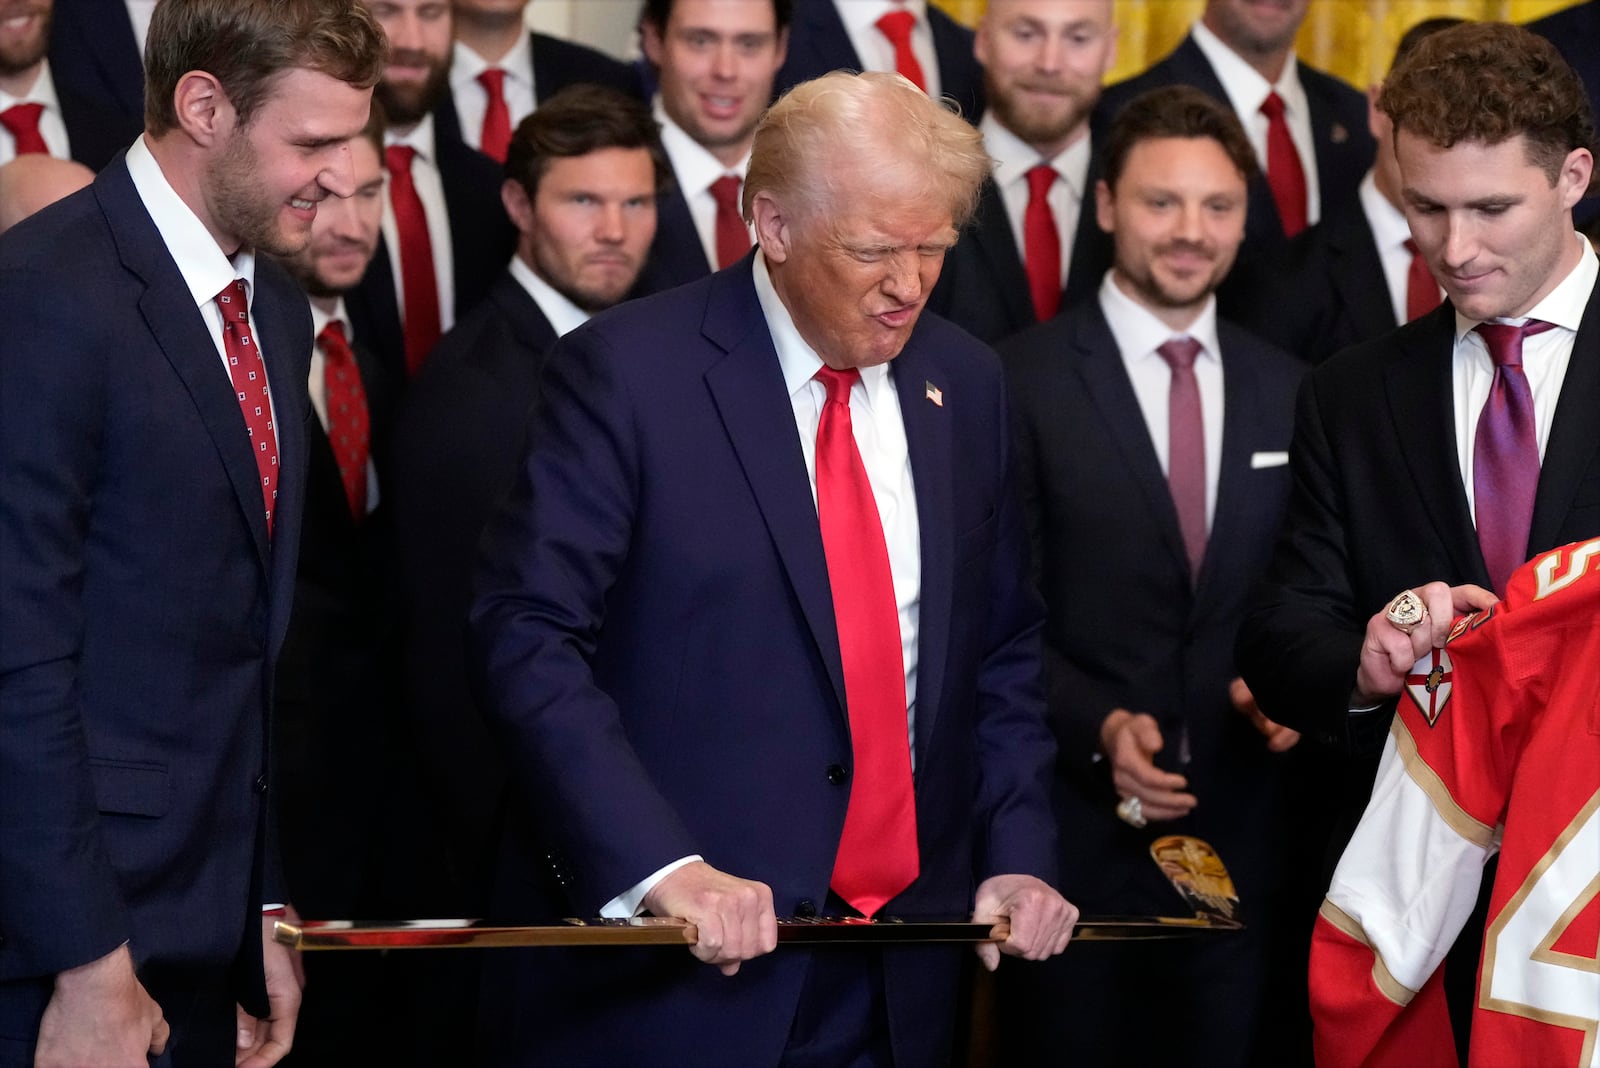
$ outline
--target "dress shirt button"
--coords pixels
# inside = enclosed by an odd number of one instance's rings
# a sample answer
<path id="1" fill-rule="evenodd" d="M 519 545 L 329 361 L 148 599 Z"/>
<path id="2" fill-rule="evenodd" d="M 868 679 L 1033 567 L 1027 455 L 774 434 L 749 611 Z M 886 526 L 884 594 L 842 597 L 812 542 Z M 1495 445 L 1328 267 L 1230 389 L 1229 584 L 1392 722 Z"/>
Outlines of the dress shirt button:
<path id="1" fill-rule="evenodd" d="M 268 779 L 267 775 L 263 773 L 255 779 L 253 786 L 255 793 L 260 794 L 265 794 L 268 789 Z"/>
<path id="2" fill-rule="evenodd" d="M 794 911 L 794 915 L 799 918 L 806 919 L 814 918 L 818 912 L 815 903 L 810 899 L 802 899 L 796 905 Z"/>
<path id="3" fill-rule="evenodd" d="M 846 769 L 842 765 L 836 764 L 832 764 L 827 769 L 826 773 L 827 781 L 831 784 L 836 785 L 843 785 L 848 779 L 849 775 Z"/>

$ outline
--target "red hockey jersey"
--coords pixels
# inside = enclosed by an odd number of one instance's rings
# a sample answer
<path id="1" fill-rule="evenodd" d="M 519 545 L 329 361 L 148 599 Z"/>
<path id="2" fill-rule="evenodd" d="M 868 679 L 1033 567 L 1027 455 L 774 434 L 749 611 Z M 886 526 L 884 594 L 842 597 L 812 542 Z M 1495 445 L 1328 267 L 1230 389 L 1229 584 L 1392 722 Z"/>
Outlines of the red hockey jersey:
<path id="1" fill-rule="evenodd" d="M 1600 538 L 1548 552 L 1517 570 L 1500 605 L 1456 621 L 1448 644 L 1419 662 L 1402 695 L 1368 808 L 1337 869 L 1318 921 L 1312 947 L 1310 987 L 1318 1067 L 1420 1068 L 1458 1065 L 1442 993 L 1442 960 L 1474 906 L 1484 861 L 1500 850 L 1479 972 L 1470 1057 L 1473 1068 L 1600 1068 L 1600 624 Z"/>

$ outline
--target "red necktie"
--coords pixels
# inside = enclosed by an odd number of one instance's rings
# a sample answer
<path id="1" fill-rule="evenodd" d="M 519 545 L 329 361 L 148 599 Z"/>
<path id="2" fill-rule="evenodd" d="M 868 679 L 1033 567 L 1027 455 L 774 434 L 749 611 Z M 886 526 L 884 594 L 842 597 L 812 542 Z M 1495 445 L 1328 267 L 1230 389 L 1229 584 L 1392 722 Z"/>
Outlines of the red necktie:
<path id="1" fill-rule="evenodd" d="M 324 356 L 324 384 L 328 439 L 336 461 L 352 516 L 357 522 L 365 516 L 368 492 L 367 472 L 370 444 L 369 412 L 364 388 L 353 351 L 347 339 L 341 322 L 331 319 L 318 335 L 316 341 Z"/>
<path id="2" fill-rule="evenodd" d="M 390 177 L 390 197 L 398 234 L 400 269 L 405 305 L 402 312 L 407 373 L 414 376 L 440 337 L 441 329 L 438 288 L 426 215 L 412 178 L 411 166 L 416 150 L 406 145 L 391 145 L 386 149 L 385 158 Z"/>
<path id="3" fill-rule="evenodd" d="M 1479 416 L 1475 437 L 1473 467 L 1475 523 L 1482 552 L 1495 591 L 1503 596 L 1511 573 L 1528 558 L 1527 548 L 1541 463 L 1538 448 L 1532 392 L 1522 365 L 1523 338 L 1554 328 L 1551 323 L 1529 319 L 1523 326 L 1481 322 L 1475 329 L 1484 339 L 1495 368 L 1490 394 Z"/>
<path id="4" fill-rule="evenodd" d="M 512 133 L 509 111 L 504 94 L 505 70 L 490 67 L 476 77 L 486 92 L 486 108 L 482 128 L 480 143 L 481 151 L 498 162 L 504 164 Z"/>
<path id="5" fill-rule="evenodd" d="M 827 391 L 816 438 L 816 480 L 819 518 L 842 660 L 854 769 L 845 821 L 830 885 L 835 893 L 869 917 L 914 880 L 919 870 L 915 803 L 910 758 L 905 682 L 898 611 L 883 529 L 867 475 L 853 437 L 849 394 L 860 373 L 823 367 L 816 375 Z"/>
<path id="6" fill-rule="evenodd" d="M 740 203 L 741 178 L 734 175 L 724 175 L 713 182 L 709 188 L 716 205 L 715 228 L 717 255 L 719 269 L 728 267 L 749 251 L 751 244 L 749 232 L 742 218 Z"/>
<path id="7" fill-rule="evenodd" d="M 1291 238 L 1304 230 L 1308 224 L 1307 191 L 1305 172 L 1284 116 L 1284 103 L 1276 92 L 1271 92 L 1259 108 L 1268 119 L 1267 142 L 1267 177 L 1285 235 Z"/>
<path id="8" fill-rule="evenodd" d="M 233 385 L 247 429 L 260 477 L 268 534 L 272 533 L 279 460 L 265 366 L 249 325 L 246 285 L 242 279 L 235 279 L 214 298 L 222 315 L 224 348 Z"/>
<path id="9" fill-rule="evenodd" d="M 1202 346 L 1197 340 L 1185 337 L 1172 339 L 1158 347 L 1157 352 L 1170 366 L 1168 482 L 1175 506 L 1190 567 L 1191 581 L 1197 582 L 1207 543 L 1205 445 L 1201 405 L 1194 364 Z"/>
<path id="10" fill-rule="evenodd" d="M 1442 300 L 1438 284 L 1413 240 L 1407 237 L 1403 245 L 1411 257 L 1407 273 L 1406 316 L 1408 322 L 1417 319 L 1438 307 Z"/>
<path id="11" fill-rule="evenodd" d="M 883 15 L 875 24 L 893 46 L 895 55 L 895 67 L 898 73 L 905 77 L 926 93 L 927 89 L 924 72 L 912 48 L 911 37 L 916 18 L 910 11 L 896 10 Z"/>
<path id="12" fill-rule="evenodd" d="M 39 130 L 39 122 L 44 106 L 39 103 L 20 103 L 0 112 L 0 123 L 14 138 L 16 155 L 35 154 L 48 154 L 48 148 Z"/>
<path id="13" fill-rule="evenodd" d="M 1029 198 L 1024 215 L 1025 264 L 1036 317 L 1042 322 L 1053 317 L 1058 309 L 1062 292 L 1060 235 L 1048 199 L 1048 193 L 1059 175 L 1049 164 L 1038 164 L 1028 171 Z"/>

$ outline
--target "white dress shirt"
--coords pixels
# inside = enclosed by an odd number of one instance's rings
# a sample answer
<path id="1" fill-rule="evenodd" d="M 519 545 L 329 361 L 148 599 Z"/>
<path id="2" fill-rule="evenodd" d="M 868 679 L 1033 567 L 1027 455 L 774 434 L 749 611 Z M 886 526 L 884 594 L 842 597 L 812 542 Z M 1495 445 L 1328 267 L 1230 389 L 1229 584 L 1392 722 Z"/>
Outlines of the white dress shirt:
<path id="1" fill-rule="evenodd" d="M 1045 163 L 1054 167 L 1060 177 L 1052 186 L 1047 196 L 1060 240 L 1061 256 L 1061 286 L 1066 287 L 1074 242 L 1087 191 L 1087 180 L 1090 161 L 1090 141 L 1086 134 L 1051 159 L 1041 159 L 1035 150 L 1002 125 L 990 109 L 979 123 L 986 151 L 995 161 L 993 177 L 1001 195 L 1020 257 L 1026 263 L 1025 214 L 1031 196 L 1027 174 L 1036 164 Z"/>
<path id="2" fill-rule="evenodd" d="M 126 0 L 126 5 L 141 59 L 145 49 L 150 25 L 157 0 Z"/>
<path id="3" fill-rule="evenodd" d="M 1407 303 L 1408 281 L 1412 255 L 1404 245 L 1412 236 L 1404 215 L 1377 188 L 1373 172 L 1369 171 L 1358 188 L 1360 204 L 1374 238 L 1396 322 L 1401 325 L 1407 322 Z"/>
<path id="4" fill-rule="evenodd" d="M 1168 474 L 1170 445 L 1169 406 L 1172 370 L 1156 349 L 1170 340 L 1186 336 L 1200 343 L 1201 349 L 1193 367 L 1201 403 L 1205 453 L 1206 517 L 1208 532 L 1213 524 L 1220 473 L 1224 417 L 1223 368 L 1217 334 L 1215 297 L 1210 297 L 1187 331 L 1177 332 L 1121 290 L 1109 271 L 1100 287 L 1099 300 L 1131 382 L 1164 475 Z"/>
<path id="5" fill-rule="evenodd" d="M 479 74 L 493 66 L 504 70 L 503 91 L 509 114 L 511 131 L 515 131 L 519 123 L 537 108 L 530 35 L 525 32 L 519 35 L 516 45 L 498 62 L 490 63 L 469 47 L 458 40 L 455 44 L 449 80 L 459 119 L 463 138 L 472 148 L 481 150 L 482 129 L 488 102 L 488 92 L 478 80 Z"/>
<path id="6" fill-rule="evenodd" d="M 50 72 L 48 60 L 43 60 L 32 88 L 25 94 L 17 98 L 0 89 L 0 113 L 17 104 L 36 103 L 44 105 L 39 117 L 39 129 L 50 155 L 58 159 L 70 159 L 70 146 L 59 103 Z M 17 157 L 15 139 L 8 130 L 0 125 L 0 166 Z"/>
<path id="7" fill-rule="evenodd" d="M 716 236 L 716 202 L 710 191 L 711 185 L 725 175 L 731 174 L 743 179 L 747 171 L 750 159 L 748 151 L 734 167 L 728 168 L 707 149 L 696 141 L 667 115 L 658 96 L 653 105 L 654 117 L 661 127 L 661 140 L 672 167 L 677 184 L 686 202 L 708 262 L 714 271 L 718 264 Z"/>
<path id="8" fill-rule="evenodd" d="M 1222 85 L 1230 103 L 1239 117 L 1264 173 L 1266 169 L 1268 120 L 1259 109 L 1271 92 L 1276 91 L 1284 104 L 1286 121 L 1305 175 L 1307 194 L 1307 223 L 1314 226 L 1321 217 L 1320 186 L 1308 100 L 1298 76 L 1298 64 L 1293 54 L 1289 57 L 1277 82 L 1270 83 L 1198 20 L 1192 27 L 1191 33 Z"/>
<path id="9" fill-rule="evenodd" d="M 1538 449 L 1542 461 L 1581 319 L 1600 276 L 1600 261 L 1586 239 L 1575 233 L 1571 237 L 1582 245 L 1582 257 L 1561 283 L 1531 309 L 1526 317 L 1553 323 L 1557 328 L 1525 338 L 1523 345 L 1523 368 L 1532 392 Z M 1466 496 L 1476 524 L 1473 460 L 1477 423 L 1492 387 L 1494 365 L 1482 336 L 1475 331 L 1477 323 L 1457 313 L 1452 380 L 1458 460 Z M 1518 325 L 1526 320 L 1494 320 Z"/>
<path id="10" fill-rule="evenodd" d="M 236 279 L 244 279 L 248 306 L 253 314 L 254 291 L 254 253 L 243 249 L 230 259 L 191 209 L 171 186 L 142 135 L 126 153 L 126 162 L 134 187 L 181 275 L 213 341 L 221 370 L 231 389 L 232 377 L 223 339 L 223 318 L 214 298 Z M 264 365 L 268 370 L 268 393 L 272 425 L 276 424 L 275 401 L 271 388 L 270 363 L 252 314 L 249 321 Z"/>
<path id="11" fill-rule="evenodd" d="M 920 526 L 907 442 L 900 406 L 888 363 L 863 369 L 850 397 L 852 431 L 882 520 L 898 611 L 907 704 L 907 727 L 913 763 L 915 759 L 914 727 L 920 594 Z M 753 257 L 753 275 L 757 296 L 769 329 L 790 398 L 814 503 L 816 499 L 816 437 L 827 390 L 813 377 L 824 363 L 800 334 L 773 286 L 763 255 Z M 601 916 L 624 917 L 638 914 L 643 897 L 668 874 L 701 857 L 696 855 L 675 860 L 603 906 Z"/>
<path id="12" fill-rule="evenodd" d="M 552 287 L 543 279 L 519 256 L 513 256 L 509 266 L 510 273 L 539 308 L 558 337 L 563 336 L 588 321 L 590 315 Z"/>
<path id="13" fill-rule="evenodd" d="M 911 48 L 923 71 L 928 94 L 937 100 L 942 90 L 938 61 L 928 17 L 926 0 L 834 0 L 847 34 L 864 70 L 893 72 L 897 70 L 894 46 L 875 24 L 882 16 L 895 10 L 904 10 L 914 14 L 916 21 L 912 27 Z"/>
<path id="14" fill-rule="evenodd" d="M 308 391 L 313 408 L 325 434 L 329 431 L 326 394 L 326 357 L 320 345 L 312 344 L 308 380 Z M 309 303 L 313 321 L 313 339 L 320 337 L 323 330 L 331 321 L 340 323 L 347 341 L 353 346 L 355 341 L 354 330 L 342 296 L 336 298 L 332 313 L 325 311 L 314 301 Z M 369 442 L 366 484 L 367 488 L 366 513 L 370 514 L 377 509 L 380 499 L 380 489 Z"/>
<path id="15" fill-rule="evenodd" d="M 426 217 L 438 295 L 441 332 L 447 332 L 454 325 L 455 303 L 452 238 L 441 176 L 438 167 L 433 115 L 428 114 L 408 134 L 400 135 L 392 129 L 386 132 L 384 145 L 407 145 L 416 151 L 411 168 L 412 179 Z M 404 318 L 405 296 L 398 235 L 390 192 L 391 187 L 386 168 L 384 208 L 381 226 L 390 260 L 398 305 Z"/>

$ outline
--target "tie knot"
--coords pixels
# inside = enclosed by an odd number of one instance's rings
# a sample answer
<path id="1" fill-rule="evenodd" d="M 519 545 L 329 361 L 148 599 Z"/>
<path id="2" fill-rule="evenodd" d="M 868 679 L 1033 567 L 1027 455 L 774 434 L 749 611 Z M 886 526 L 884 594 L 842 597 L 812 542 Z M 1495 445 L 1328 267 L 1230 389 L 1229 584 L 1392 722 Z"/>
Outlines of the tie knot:
<path id="1" fill-rule="evenodd" d="M 502 97 L 505 76 L 506 72 L 502 69 L 490 67 L 484 70 L 478 75 L 476 80 L 481 84 L 491 99 L 498 99 Z"/>
<path id="2" fill-rule="evenodd" d="M 915 15 L 905 10 L 896 10 L 883 15 L 875 24 L 888 40 L 896 46 L 903 46 L 909 43 L 913 26 L 916 20 Z"/>
<path id="3" fill-rule="evenodd" d="M 37 132 L 44 104 L 33 102 L 16 104 L 0 112 L 0 125 L 19 140 L 24 134 Z"/>
<path id="4" fill-rule="evenodd" d="M 1049 164 L 1040 163 L 1029 169 L 1026 174 L 1031 197 L 1035 199 L 1046 196 L 1059 176 L 1057 171 Z"/>
<path id="5" fill-rule="evenodd" d="M 1267 96 L 1260 106 L 1259 111 L 1271 121 L 1276 121 L 1283 116 L 1285 109 L 1284 100 L 1273 90 Z"/>
<path id="6" fill-rule="evenodd" d="M 348 348 L 348 340 L 342 322 L 336 319 L 330 319 L 317 335 L 317 344 L 326 351 L 330 350 L 342 352 Z"/>
<path id="7" fill-rule="evenodd" d="M 225 325 L 232 322 L 248 322 L 248 306 L 246 285 L 243 279 L 236 278 L 213 298 L 221 311 Z"/>
<path id="8" fill-rule="evenodd" d="M 1408 237 L 1403 241 L 1403 246 L 1407 253 L 1414 257 L 1420 254 L 1418 247 L 1413 239 Z"/>
<path id="9" fill-rule="evenodd" d="M 412 161 L 416 154 L 416 150 L 410 146 L 399 144 L 389 145 L 385 150 L 385 162 L 387 170 L 392 174 L 401 174 L 409 176 Z"/>
<path id="10" fill-rule="evenodd" d="M 1174 371 L 1191 369 L 1202 347 L 1198 341 L 1189 337 L 1172 338 L 1158 347 L 1157 352 Z"/>
<path id="11" fill-rule="evenodd" d="M 720 208 L 737 211 L 739 207 L 739 197 L 742 181 L 740 177 L 735 175 L 723 175 L 714 181 L 709 188 L 710 193 Z"/>
<path id="12" fill-rule="evenodd" d="M 1492 360 L 1499 367 L 1522 366 L 1522 343 L 1524 338 L 1553 329 L 1553 323 L 1530 319 L 1521 325 L 1485 322 L 1478 324 L 1475 329 L 1483 337 Z"/>
<path id="13" fill-rule="evenodd" d="M 842 370 L 824 366 L 816 372 L 814 377 L 823 384 L 827 392 L 827 401 L 840 403 L 848 407 L 850 392 L 854 384 L 860 378 L 859 371 L 854 368 Z"/>

